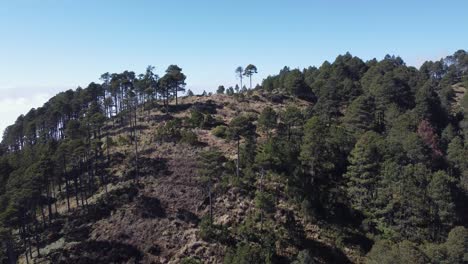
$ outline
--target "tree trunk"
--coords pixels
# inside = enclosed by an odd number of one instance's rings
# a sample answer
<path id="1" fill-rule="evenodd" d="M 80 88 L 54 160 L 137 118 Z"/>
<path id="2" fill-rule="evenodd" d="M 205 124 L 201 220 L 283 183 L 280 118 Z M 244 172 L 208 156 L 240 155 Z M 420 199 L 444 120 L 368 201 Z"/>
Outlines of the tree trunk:
<path id="1" fill-rule="evenodd" d="M 80 161 L 80 165 L 79 180 L 81 195 L 81 197 L 82 207 L 85 208 L 85 201 L 87 205 L 87 201 L 86 184 L 87 183 L 83 183 L 83 176 L 82 178 L 83 171 L 83 167 L 81 159 Z"/>
<path id="2" fill-rule="evenodd" d="M 240 85 L 239 90 L 243 89 L 242 88 L 242 84 L 243 86 L 242 82 L 243 76 L 242 78 L 242 73 L 239 74 L 240 78 Z"/>
<path id="3" fill-rule="evenodd" d="M 70 197 L 69 190 L 70 192 L 69 187 L 69 182 L 67 178 L 65 180 L 66 185 L 65 187 L 66 191 L 66 195 L 67 207 L 68 212 L 70 212 Z"/>
<path id="4" fill-rule="evenodd" d="M 78 178 L 75 174 L 74 180 L 75 194 L 76 205 L 77 207 L 78 208 L 80 204 L 79 205 L 79 201 L 78 194 L 79 196 L 78 187 Z"/>
<path id="5" fill-rule="evenodd" d="M 52 220 L 53 213 L 52 210 L 52 206 L 51 199 L 52 201 L 51 193 L 51 189 L 50 185 L 52 184 L 48 183 L 47 186 L 47 193 L 48 201 L 47 201 L 49 217 L 49 224 L 51 224 Z"/>
<path id="6" fill-rule="evenodd" d="M 237 157 L 236 172 L 236 176 L 239 177 L 239 173 L 240 159 L 240 137 L 238 137 L 237 140 Z"/>
<path id="7" fill-rule="evenodd" d="M 64 155 L 63 158 L 63 166 L 64 166 L 63 170 L 65 181 L 65 189 L 66 193 L 67 207 L 69 213 L 70 211 L 70 193 L 69 182 L 66 170 L 66 160 Z"/>
<path id="8" fill-rule="evenodd" d="M 213 224 L 213 217 L 212 200 L 212 194 L 211 187 L 212 189 L 211 177 L 209 180 L 209 188 L 208 186 L 209 192 L 209 206 L 210 206 L 209 210 L 210 214 L 210 225 Z"/>
<path id="9" fill-rule="evenodd" d="M 135 155 L 135 176 L 138 181 L 139 176 L 138 167 L 138 145 L 136 129 L 137 123 L 136 107 L 135 106 L 134 119 L 135 117 L 134 133 L 134 137 Z"/>
<path id="10" fill-rule="evenodd" d="M 41 204 L 40 208 L 43 224 L 44 229 L 45 229 L 47 225 L 46 220 L 45 214 L 44 212 L 44 208 L 43 204 Z"/>
<path id="11" fill-rule="evenodd" d="M 39 258 L 41 256 L 40 251 L 39 235 L 38 235 L 39 233 L 36 214 L 36 208 L 35 206 L 33 210 L 34 212 L 34 220 L 33 218 L 34 224 L 34 235 L 36 242 L 36 244 L 37 254 Z"/>

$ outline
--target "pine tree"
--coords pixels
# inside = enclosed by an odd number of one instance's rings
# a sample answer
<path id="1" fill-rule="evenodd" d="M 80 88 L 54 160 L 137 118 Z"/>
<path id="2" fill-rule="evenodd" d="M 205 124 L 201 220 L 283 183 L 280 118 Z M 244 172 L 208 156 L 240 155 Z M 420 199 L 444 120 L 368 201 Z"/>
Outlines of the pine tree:
<path id="1" fill-rule="evenodd" d="M 343 176 L 347 180 L 346 189 L 352 207 L 363 212 L 365 215 L 369 216 L 373 215 L 373 210 L 375 206 L 374 202 L 377 196 L 377 187 L 379 179 L 380 165 L 382 159 L 381 146 L 383 142 L 382 138 L 376 132 L 368 132 L 363 134 L 357 142 L 349 157 L 349 165 L 347 169 L 347 173 Z"/>
<path id="2" fill-rule="evenodd" d="M 241 137 L 253 137 L 255 132 L 255 127 L 248 117 L 247 117 L 243 115 L 242 116 L 234 117 L 236 118 L 232 119 L 229 125 L 228 134 L 229 138 L 230 138 L 236 141 L 237 145 L 237 153 L 236 170 L 236 174 L 239 178 L 240 166 L 240 143 Z M 255 151 L 253 154 L 254 155 Z"/>
<path id="3" fill-rule="evenodd" d="M 343 122 L 346 127 L 351 131 L 359 135 L 365 131 L 370 130 L 376 127 L 374 114 L 375 110 L 374 100 L 373 97 L 364 95 L 356 98 L 350 105 L 347 109 L 345 114 L 343 118 Z"/>
<path id="4" fill-rule="evenodd" d="M 316 179 L 326 177 L 328 173 L 334 169 L 335 167 L 327 140 L 329 133 L 327 124 L 325 123 L 317 117 L 313 117 L 307 121 L 304 127 L 304 132 L 303 143 L 301 147 L 300 159 L 305 167 L 308 168 L 308 173 L 310 176 L 310 183 L 313 184 Z"/>
<path id="5" fill-rule="evenodd" d="M 221 153 L 217 151 L 210 150 L 201 153 L 199 157 L 198 166 L 198 172 L 200 179 L 202 183 L 207 189 L 209 197 L 209 201 L 210 223 L 214 222 L 213 221 L 213 214 L 212 195 L 214 182 L 221 176 L 223 167 L 222 168 L 222 163 L 224 159 Z"/>
<path id="6" fill-rule="evenodd" d="M 453 180 L 443 171 L 438 171 L 433 174 L 427 190 L 431 203 L 432 237 L 437 241 L 444 237 L 456 219 L 455 209 L 455 205 L 452 198 L 451 191 L 452 188 L 451 183 Z"/>
<path id="7" fill-rule="evenodd" d="M 266 107 L 261 113 L 258 119 L 258 128 L 263 132 L 267 133 L 267 134 L 270 139 L 271 135 L 271 131 L 276 127 L 277 123 L 277 113 L 270 107 Z"/>

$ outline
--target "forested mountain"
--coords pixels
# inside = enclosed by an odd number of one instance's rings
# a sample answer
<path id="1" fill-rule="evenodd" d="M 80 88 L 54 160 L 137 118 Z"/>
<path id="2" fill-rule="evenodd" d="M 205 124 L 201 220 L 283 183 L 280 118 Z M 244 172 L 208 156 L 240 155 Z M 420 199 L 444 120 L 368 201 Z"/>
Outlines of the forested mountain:
<path id="1" fill-rule="evenodd" d="M 468 263 L 468 53 L 461 50 L 439 61 L 424 63 L 419 69 L 407 66 L 401 58 L 387 55 L 384 59 L 364 61 L 348 53 L 337 57 L 333 63 L 325 62 L 318 68 L 296 69 L 285 67 L 276 75 L 270 76 L 253 89 L 251 78 L 258 70 L 253 64 L 235 69 L 241 85 L 235 88 L 220 86 L 215 94 L 194 95 L 189 89 L 186 96 L 178 97 L 185 89 L 186 77 L 179 66 L 171 65 L 160 78 L 151 65 L 140 76 L 130 71 L 101 75 L 101 82 L 57 94 L 41 107 L 32 109 L 5 130 L 0 148 L 0 262 L 9 263 L 302 263 Z M 243 77 L 248 78 L 250 90 L 242 84 Z"/>

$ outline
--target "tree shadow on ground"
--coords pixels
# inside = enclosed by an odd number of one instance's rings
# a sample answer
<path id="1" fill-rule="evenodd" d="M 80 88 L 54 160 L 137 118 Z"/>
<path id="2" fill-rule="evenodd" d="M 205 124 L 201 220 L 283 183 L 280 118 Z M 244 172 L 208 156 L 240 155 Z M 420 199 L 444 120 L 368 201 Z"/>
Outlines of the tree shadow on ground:
<path id="1" fill-rule="evenodd" d="M 52 256 L 52 263 L 66 264 L 67 263 L 83 264 L 100 263 L 140 263 L 143 257 L 142 252 L 135 247 L 131 245 L 113 241 L 96 241 L 92 240 L 79 243 L 74 245 L 70 248 L 65 250 L 60 250 Z"/>
<path id="2" fill-rule="evenodd" d="M 136 213 L 136 214 L 140 215 L 142 218 L 161 218 L 166 217 L 166 212 L 164 206 L 158 198 L 145 196 L 144 195 L 137 198 L 136 209 L 135 207 Z"/>
<path id="3" fill-rule="evenodd" d="M 306 239 L 304 242 L 304 248 L 308 249 L 312 256 L 316 256 L 325 263 L 341 263 L 343 264 L 352 263 L 344 253 L 340 249 L 332 247 L 321 242 L 316 240 Z"/>

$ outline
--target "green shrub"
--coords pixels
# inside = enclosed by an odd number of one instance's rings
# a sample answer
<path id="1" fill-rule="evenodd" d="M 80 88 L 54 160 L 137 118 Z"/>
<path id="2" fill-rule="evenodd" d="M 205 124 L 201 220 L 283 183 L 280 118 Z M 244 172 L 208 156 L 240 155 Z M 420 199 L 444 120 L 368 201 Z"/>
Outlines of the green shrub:
<path id="1" fill-rule="evenodd" d="M 181 136 L 180 128 L 181 126 L 181 120 L 179 119 L 174 119 L 169 121 L 164 125 L 159 127 L 156 131 L 155 139 L 158 141 L 163 142 L 172 142 L 180 140 Z"/>
<path id="2" fill-rule="evenodd" d="M 130 141 L 128 136 L 124 135 L 119 135 L 117 139 L 117 145 L 121 146 L 130 145 Z"/>
<path id="3" fill-rule="evenodd" d="M 217 225 L 213 223 L 210 223 L 210 221 L 209 216 L 204 216 L 206 217 L 203 217 L 200 223 L 199 230 L 200 230 L 199 234 L 202 239 L 208 242 L 219 242 L 224 244 L 229 243 L 230 239 L 231 240 L 228 228 L 222 225 Z"/>
<path id="4" fill-rule="evenodd" d="M 256 207 L 266 213 L 273 213 L 275 209 L 274 198 L 272 194 L 262 191 L 256 191 L 255 198 L 255 203 Z"/>
<path id="5" fill-rule="evenodd" d="M 197 110 L 193 110 L 192 109 L 190 118 L 188 119 L 188 123 L 189 123 L 191 127 L 197 127 L 201 128 L 203 125 L 205 117 L 204 117 L 203 113 Z"/>
<path id="6" fill-rule="evenodd" d="M 211 131 L 212 135 L 213 135 L 220 138 L 226 138 L 227 134 L 226 136 L 227 127 L 223 125 L 219 125 L 221 126 L 217 126 Z"/>
<path id="7" fill-rule="evenodd" d="M 211 114 L 208 114 L 204 115 L 203 123 L 202 124 L 202 128 L 209 128 L 215 125 L 216 123 L 216 121 Z"/>
<path id="8" fill-rule="evenodd" d="M 226 264 L 242 264 L 263 263 L 271 263 L 268 255 L 263 248 L 259 244 L 255 243 L 250 243 L 246 241 L 241 241 L 243 242 L 238 243 L 235 248 L 228 249 L 228 251 L 225 257 L 224 262 Z"/>
<path id="9" fill-rule="evenodd" d="M 198 138 L 198 137 L 193 131 L 189 130 L 182 130 L 180 133 L 181 137 L 180 141 L 181 143 L 185 143 L 191 145 L 196 145 L 199 143 Z"/>
<path id="10" fill-rule="evenodd" d="M 388 240 L 380 240 L 375 243 L 371 250 L 367 255 L 366 263 L 369 264 L 404 263 L 422 263 L 429 263 L 428 257 L 413 243 L 405 240 L 397 244 L 394 243 Z"/>

